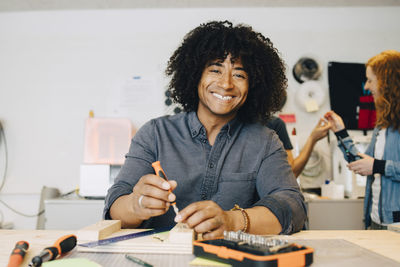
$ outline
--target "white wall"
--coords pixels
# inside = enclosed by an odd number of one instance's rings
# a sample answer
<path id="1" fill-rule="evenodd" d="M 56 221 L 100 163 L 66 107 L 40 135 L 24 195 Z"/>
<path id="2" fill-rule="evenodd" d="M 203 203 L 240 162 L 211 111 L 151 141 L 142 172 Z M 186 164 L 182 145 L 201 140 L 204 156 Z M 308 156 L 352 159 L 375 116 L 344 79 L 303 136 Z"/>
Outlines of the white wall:
<path id="1" fill-rule="evenodd" d="M 328 94 L 326 65 L 328 61 L 364 62 L 370 57 L 385 49 L 398 49 L 400 45 L 400 7 L 342 8 L 308 8 L 192 9 L 155 9 L 33 12 L 0 13 L 0 120 L 3 124 L 7 136 L 9 155 L 9 165 L 6 184 L 0 195 L 3 200 L 9 195 L 18 196 L 19 202 L 13 203 L 16 208 L 28 209 L 27 213 L 37 213 L 38 201 L 26 200 L 25 194 L 39 194 L 41 186 L 57 187 L 64 193 L 78 186 L 79 167 L 83 157 L 83 127 L 89 111 L 93 109 L 97 117 L 109 116 L 109 94 L 121 83 L 133 75 L 147 75 L 162 82 L 158 94 L 148 95 L 143 101 L 148 102 L 148 109 L 130 116 L 137 127 L 155 115 L 163 115 L 158 109 L 152 110 L 152 105 L 158 105 L 162 100 L 165 83 L 163 73 L 167 60 L 187 32 L 201 23 L 215 19 L 224 19 L 249 24 L 272 40 L 288 65 L 289 97 L 284 111 L 296 113 L 298 135 L 303 142 L 322 114 L 330 108 L 328 98 L 319 112 L 310 114 L 302 110 L 295 102 L 294 94 L 300 85 L 291 77 L 291 67 L 303 55 L 315 55 L 325 66 L 321 80 Z M 325 176 L 330 176 L 329 153 L 326 142 L 320 142 L 316 148 L 322 151 L 328 164 Z M 20 218 L 0 204 L 0 208 L 6 217 L 6 221 L 16 221 Z M 0 142 L 0 176 L 4 169 L 4 146 Z M 33 224 L 17 225 L 17 228 L 35 228 Z"/>

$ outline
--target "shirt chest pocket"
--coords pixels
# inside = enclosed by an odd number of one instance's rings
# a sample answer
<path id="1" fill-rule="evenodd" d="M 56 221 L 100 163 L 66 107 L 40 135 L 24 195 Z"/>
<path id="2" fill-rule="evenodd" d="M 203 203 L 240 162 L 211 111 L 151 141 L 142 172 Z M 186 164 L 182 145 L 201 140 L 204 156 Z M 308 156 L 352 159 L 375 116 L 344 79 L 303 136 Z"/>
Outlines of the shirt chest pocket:
<path id="1" fill-rule="evenodd" d="M 256 174 L 255 172 L 250 172 L 252 173 L 226 173 L 220 176 L 219 183 L 227 183 L 232 182 L 230 183 L 239 182 L 246 182 L 250 181 L 255 180 Z"/>
<path id="2" fill-rule="evenodd" d="M 256 172 L 250 173 L 225 173 L 220 176 L 216 197 L 216 201 L 222 208 L 226 210 L 232 208 L 236 204 L 244 208 L 251 206 L 254 202 L 255 197 L 256 193 Z"/>

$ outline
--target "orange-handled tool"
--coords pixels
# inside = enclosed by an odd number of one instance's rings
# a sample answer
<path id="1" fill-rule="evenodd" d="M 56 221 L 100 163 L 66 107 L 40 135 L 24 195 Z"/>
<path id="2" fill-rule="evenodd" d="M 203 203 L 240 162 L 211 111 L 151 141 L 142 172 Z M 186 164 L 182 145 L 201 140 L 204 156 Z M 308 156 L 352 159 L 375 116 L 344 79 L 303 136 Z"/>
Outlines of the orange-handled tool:
<path id="1" fill-rule="evenodd" d="M 15 246 L 10 256 L 10 258 L 7 267 L 18 267 L 22 263 L 27 250 L 29 249 L 29 243 L 26 241 L 18 241 Z"/>
<path id="2" fill-rule="evenodd" d="M 34 257 L 29 265 L 30 267 L 34 267 L 41 266 L 43 262 L 53 260 L 58 256 L 65 253 L 70 251 L 76 246 L 77 240 L 76 236 L 71 234 L 72 235 L 66 235 L 60 238 L 56 241 L 52 247 L 48 247 L 43 250 L 39 255 Z"/>
<path id="3" fill-rule="evenodd" d="M 155 171 L 156 175 L 157 175 L 162 178 L 168 181 L 167 177 L 164 171 L 161 166 L 160 161 L 157 161 L 152 163 L 152 166 Z M 172 206 L 177 216 L 179 212 L 179 210 L 176 205 L 176 202 L 174 202 L 170 204 L 172 205 Z M 170 188 L 169 192 L 172 192 Z"/>

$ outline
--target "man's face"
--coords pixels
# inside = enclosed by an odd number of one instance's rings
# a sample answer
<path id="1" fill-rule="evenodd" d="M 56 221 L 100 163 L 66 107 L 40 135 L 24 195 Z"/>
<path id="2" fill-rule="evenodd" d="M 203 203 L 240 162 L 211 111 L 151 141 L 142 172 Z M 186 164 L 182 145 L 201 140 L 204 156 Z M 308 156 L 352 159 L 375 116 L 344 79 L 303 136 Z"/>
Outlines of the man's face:
<path id="1" fill-rule="evenodd" d="M 231 60 L 231 55 L 228 55 L 224 61 L 220 60 L 215 60 L 208 63 L 203 71 L 198 87 L 199 102 L 198 111 L 198 116 L 212 116 L 216 118 L 222 118 L 231 119 L 236 116 L 238 109 L 245 103 L 248 93 L 248 89 L 249 85 L 248 80 L 248 75 L 244 70 L 240 59 Z"/>

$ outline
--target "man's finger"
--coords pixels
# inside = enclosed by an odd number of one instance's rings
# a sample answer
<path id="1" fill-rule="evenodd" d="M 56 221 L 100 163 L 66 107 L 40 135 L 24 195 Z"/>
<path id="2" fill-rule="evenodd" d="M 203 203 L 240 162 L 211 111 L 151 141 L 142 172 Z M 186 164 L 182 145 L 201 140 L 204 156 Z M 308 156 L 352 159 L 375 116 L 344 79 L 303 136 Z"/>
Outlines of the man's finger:
<path id="1" fill-rule="evenodd" d="M 149 217 L 159 216 L 165 214 L 166 210 L 164 209 L 144 209 L 143 212 Z"/>
<path id="2" fill-rule="evenodd" d="M 148 196 L 148 197 L 157 199 L 168 202 L 169 201 L 171 201 L 169 198 L 171 194 L 172 196 L 172 201 L 175 199 L 175 195 L 166 190 L 161 189 L 152 185 L 144 184 L 146 185 L 143 185 L 140 191 L 140 194 L 143 195 Z"/>
<path id="3" fill-rule="evenodd" d="M 154 209 L 161 209 L 165 210 L 168 202 L 163 201 L 156 198 L 144 196 L 142 195 L 143 196 L 139 197 L 139 205 L 141 208 Z"/>
<path id="4" fill-rule="evenodd" d="M 169 180 L 169 182 L 171 186 L 171 190 L 174 190 L 177 186 L 177 182 L 174 180 Z"/>
<path id="5" fill-rule="evenodd" d="M 171 184 L 162 178 L 156 175 L 152 174 L 148 174 L 148 175 L 143 176 L 143 178 L 141 179 L 144 184 L 149 184 L 164 190 L 168 190 L 171 189 Z"/>
<path id="6" fill-rule="evenodd" d="M 200 209 L 195 212 L 191 215 L 187 217 L 185 221 L 189 226 L 189 227 L 193 228 L 197 231 L 198 230 L 202 232 L 208 231 L 217 227 L 214 220 L 216 213 L 209 209 Z M 201 227 L 198 229 L 196 228 Z"/>
<path id="7" fill-rule="evenodd" d="M 212 231 L 207 232 L 202 234 L 203 239 L 214 239 L 218 238 L 223 237 L 224 228 L 222 226 Z"/>
<path id="8" fill-rule="evenodd" d="M 186 220 L 188 216 L 189 216 L 194 213 L 198 209 L 199 203 L 200 202 L 196 202 L 189 205 L 180 211 L 178 215 L 176 216 L 175 221 L 176 222 L 181 222 Z"/>
<path id="9" fill-rule="evenodd" d="M 204 220 L 202 220 L 197 224 L 192 227 L 197 233 L 201 233 L 210 232 L 215 230 L 221 227 L 222 224 L 216 217 L 212 217 Z M 190 226 L 189 223 L 188 225 Z"/>
<path id="10" fill-rule="evenodd" d="M 179 222 L 184 221 L 198 211 L 203 209 L 206 208 L 211 205 L 211 201 L 203 201 L 199 202 L 196 202 L 189 205 L 180 211 L 176 219 L 177 219 L 176 222 Z"/>

